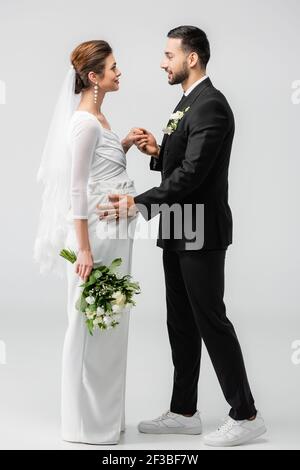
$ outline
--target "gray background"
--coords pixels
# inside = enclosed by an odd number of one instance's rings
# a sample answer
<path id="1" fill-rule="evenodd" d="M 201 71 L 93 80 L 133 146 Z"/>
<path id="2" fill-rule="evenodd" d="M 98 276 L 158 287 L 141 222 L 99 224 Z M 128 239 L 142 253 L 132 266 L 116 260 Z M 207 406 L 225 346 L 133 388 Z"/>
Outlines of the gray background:
<path id="1" fill-rule="evenodd" d="M 159 68 L 168 30 L 181 24 L 194 24 L 206 30 L 211 43 L 212 57 L 207 71 L 215 86 L 223 91 L 232 106 L 236 119 L 236 133 L 230 168 L 230 202 L 234 219 L 234 243 L 228 248 L 226 268 L 226 297 L 227 313 L 235 325 L 243 349 L 249 377 L 258 408 L 262 411 L 270 433 L 247 448 L 299 448 L 300 405 L 299 401 L 300 367 L 291 362 L 292 342 L 300 338 L 299 303 L 299 152 L 300 105 L 292 104 L 292 82 L 300 78 L 299 60 L 300 46 L 300 4 L 298 0 L 256 0 L 166 1 L 152 4 L 140 1 L 114 2 L 55 0 L 50 2 L 0 0 L 0 79 L 6 83 L 6 104 L 0 104 L 1 206 L 1 298 L 0 339 L 6 343 L 7 365 L 0 365 L 0 447 L 5 448 L 74 448 L 60 441 L 59 430 L 61 353 L 66 322 L 66 284 L 51 276 L 41 277 L 32 260 L 32 250 L 40 207 L 41 187 L 37 186 L 35 177 L 57 94 L 67 69 L 70 51 L 80 42 L 91 39 L 106 39 L 112 44 L 117 62 L 122 72 L 120 91 L 106 96 L 103 109 L 113 129 L 122 137 L 132 126 L 144 126 L 152 130 L 160 142 L 163 127 L 182 93 L 181 86 L 168 86 L 166 74 Z M 168 409 L 173 372 L 165 322 L 166 313 L 161 251 L 152 240 L 135 241 L 132 276 L 141 282 L 142 292 L 136 308 L 132 310 L 128 359 L 127 398 L 127 433 L 122 438 L 120 448 L 202 448 L 199 436 L 140 436 L 135 427 L 140 419 L 155 417 Z M 204 351 L 199 389 L 199 408 L 202 413 L 207 432 L 229 412 L 206 353 Z M 139 193 L 159 183 L 160 174 L 148 171 L 149 158 L 133 149 L 128 155 L 128 171 Z"/>

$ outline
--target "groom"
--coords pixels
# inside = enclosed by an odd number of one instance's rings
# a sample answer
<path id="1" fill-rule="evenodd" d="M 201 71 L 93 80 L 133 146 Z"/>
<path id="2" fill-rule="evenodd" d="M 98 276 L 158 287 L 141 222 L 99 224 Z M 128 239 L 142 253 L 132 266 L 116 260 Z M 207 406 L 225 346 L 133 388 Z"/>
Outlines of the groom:
<path id="1" fill-rule="evenodd" d="M 231 408 L 228 418 L 216 431 L 204 437 L 204 443 L 213 446 L 229 446 L 243 444 L 263 434 L 266 430 L 262 417 L 256 410 L 247 377 L 241 350 L 233 325 L 227 317 L 224 301 L 224 270 L 226 249 L 232 242 L 232 216 L 228 201 L 228 170 L 234 131 L 234 117 L 227 100 L 206 75 L 206 66 L 210 57 L 210 46 L 205 33 L 195 26 L 181 26 L 169 31 L 165 55 L 160 67 L 168 73 L 169 85 L 181 84 L 184 93 L 168 123 L 162 143 L 158 146 L 153 135 L 145 129 L 135 129 L 135 143 L 141 151 L 151 156 L 150 170 L 160 171 L 162 176 L 161 184 L 135 197 L 120 195 L 111 196 L 115 212 L 120 216 L 126 206 L 129 213 L 138 210 L 147 221 L 160 212 L 159 235 L 157 245 L 163 249 L 163 260 L 166 288 L 167 324 L 174 368 L 174 381 L 170 410 L 154 420 L 139 423 L 139 432 L 158 434 L 170 433 L 183 434 L 200 434 L 202 430 L 201 418 L 197 408 L 197 394 L 200 364 L 202 338 L 207 348 L 224 395 Z M 103 205 L 100 212 L 100 219 L 108 215 L 107 207 Z"/>

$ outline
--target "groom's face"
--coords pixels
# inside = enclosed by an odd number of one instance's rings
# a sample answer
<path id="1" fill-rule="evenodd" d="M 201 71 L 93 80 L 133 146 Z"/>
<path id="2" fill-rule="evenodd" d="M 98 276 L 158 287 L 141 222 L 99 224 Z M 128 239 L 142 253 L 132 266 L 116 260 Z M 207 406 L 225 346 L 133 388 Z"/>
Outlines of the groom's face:
<path id="1" fill-rule="evenodd" d="M 165 70 L 168 75 L 168 83 L 171 85 L 180 84 L 186 80 L 189 76 L 189 70 L 187 60 L 187 54 L 183 50 L 181 46 L 181 39 L 175 38 L 168 38 L 164 54 L 164 57 L 161 63 L 161 68 Z"/>

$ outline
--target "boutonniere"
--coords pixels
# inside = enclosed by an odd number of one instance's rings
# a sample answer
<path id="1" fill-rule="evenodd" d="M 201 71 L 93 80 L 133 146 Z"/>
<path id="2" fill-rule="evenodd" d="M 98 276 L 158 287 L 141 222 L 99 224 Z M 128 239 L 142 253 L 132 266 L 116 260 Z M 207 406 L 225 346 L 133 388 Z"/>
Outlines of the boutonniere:
<path id="1" fill-rule="evenodd" d="M 177 129 L 179 121 L 182 119 L 185 114 L 190 108 L 189 106 L 182 111 L 178 111 L 175 113 L 174 113 L 171 115 L 166 128 L 163 129 L 164 134 L 166 134 L 170 135 Z"/>

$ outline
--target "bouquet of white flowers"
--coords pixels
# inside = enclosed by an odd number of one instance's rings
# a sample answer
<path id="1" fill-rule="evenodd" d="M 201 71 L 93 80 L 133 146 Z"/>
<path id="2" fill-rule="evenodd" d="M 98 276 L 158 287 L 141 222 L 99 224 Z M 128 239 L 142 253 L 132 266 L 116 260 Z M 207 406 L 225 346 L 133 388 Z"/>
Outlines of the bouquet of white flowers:
<path id="1" fill-rule="evenodd" d="M 80 286 L 83 288 L 80 298 L 76 301 L 76 308 L 85 315 L 87 327 L 91 335 L 93 335 L 93 331 L 97 328 L 104 330 L 116 327 L 119 323 L 123 311 L 128 308 L 135 305 L 133 298 L 135 294 L 140 294 L 140 287 L 138 283 L 131 281 L 131 276 L 127 275 L 120 277 L 114 271 L 122 262 L 121 258 L 114 259 L 110 266 L 101 265 L 92 269 L 91 273 L 87 281 Z M 72 263 L 76 262 L 76 255 L 73 250 L 62 249 L 59 255 Z"/>

